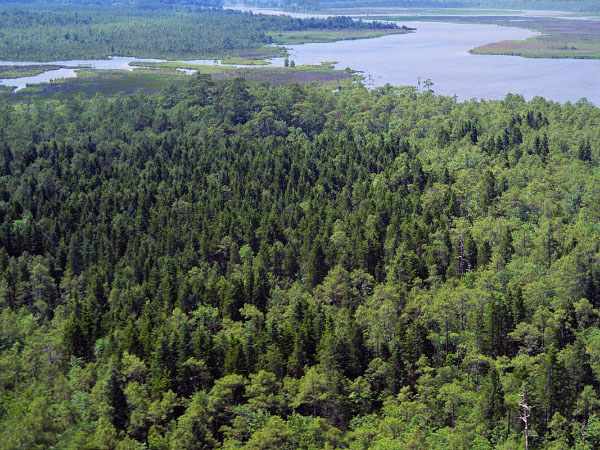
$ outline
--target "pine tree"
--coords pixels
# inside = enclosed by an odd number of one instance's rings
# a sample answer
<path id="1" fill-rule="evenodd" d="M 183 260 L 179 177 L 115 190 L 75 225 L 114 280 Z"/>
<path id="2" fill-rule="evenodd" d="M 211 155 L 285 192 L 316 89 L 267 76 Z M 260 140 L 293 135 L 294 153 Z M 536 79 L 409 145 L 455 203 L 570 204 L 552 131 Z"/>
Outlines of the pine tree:
<path id="1" fill-rule="evenodd" d="M 496 186 L 496 180 L 494 175 L 491 170 L 486 170 L 483 175 L 482 187 L 481 204 L 484 211 L 490 206 L 497 195 Z"/>
<path id="2" fill-rule="evenodd" d="M 309 256 L 308 269 L 308 274 L 309 286 L 314 287 L 322 282 L 326 275 L 327 271 L 325 261 L 325 257 L 322 244 L 320 240 L 317 240 L 314 244 L 312 248 Z"/>
<path id="3" fill-rule="evenodd" d="M 479 421 L 490 432 L 499 425 L 505 416 L 506 412 L 504 404 L 504 393 L 498 370 L 493 365 L 483 380 L 479 389 L 476 409 Z"/>
<path id="4" fill-rule="evenodd" d="M 499 256 L 503 264 L 505 265 L 509 263 L 514 252 L 512 233 L 510 228 L 506 227 L 502 236 L 498 249 Z"/>
<path id="5" fill-rule="evenodd" d="M 119 430 L 124 430 L 127 423 L 129 414 L 126 396 L 123 390 L 121 378 L 120 374 L 115 367 L 111 367 L 106 385 L 105 392 L 107 402 L 112 409 L 111 414 L 111 423 Z"/>
<path id="6" fill-rule="evenodd" d="M 589 139 L 585 139 L 587 140 L 582 140 L 579 145 L 578 152 L 578 158 L 582 161 L 590 162 L 591 160 L 591 147 Z"/>
<path id="7" fill-rule="evenodd" d="M 558 353 L 555 347 L 551 346 L 543 361 L 538 368 L 536 398 L 538 402 L 540 410 L 541 426 L 546 430 L 555 412 L 560 411 L 567 400 L 566 394 L 565 377 L 564 369 L 558 358 Z"/>
<path id="8" fill-rule="evenodd" d="M 74 309 L 65 323 L 63 330 L 62 342 L 68 354 L 81 358 L 87 359 L 90 355 L 89 343 L 84 324 L 82 322 L 82 314 L 81 307 L 78 300 L 74 298 Z"/>

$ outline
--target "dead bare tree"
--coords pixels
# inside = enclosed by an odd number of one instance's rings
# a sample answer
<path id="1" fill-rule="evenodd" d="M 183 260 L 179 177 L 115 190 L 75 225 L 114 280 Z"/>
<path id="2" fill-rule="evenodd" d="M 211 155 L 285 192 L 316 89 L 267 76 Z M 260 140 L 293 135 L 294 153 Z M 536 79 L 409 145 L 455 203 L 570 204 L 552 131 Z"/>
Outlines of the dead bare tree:
<path id="1" fill-rule="evenodd" d="M 528 405 L 525 390 L 521 394 L 521 401 L 519 405 L 522 409 L 520 413 L 520 419 L 524 422 L 525 444 L 525 450 L 529 450 L 529 436 L 530 438 L 529 429 L 529 418 L 531 415 L 531 409 L 535 406 Z"/>
<path id="2" fill-rule="evenodd" d="M 471 265 L 469 259 L 469 253 L 465 251 L 464 244 L 464 240 L 463 233 L 460 234 L 460 239 L 459 254 L 456 258 L 459 260 L 459 264 L 460 272 L 461 277 L 464 276 L 465 272 L 469 272 L 472 270 Z M 466 271 L 465 268 L 465 262 L 466 264 Z"/>

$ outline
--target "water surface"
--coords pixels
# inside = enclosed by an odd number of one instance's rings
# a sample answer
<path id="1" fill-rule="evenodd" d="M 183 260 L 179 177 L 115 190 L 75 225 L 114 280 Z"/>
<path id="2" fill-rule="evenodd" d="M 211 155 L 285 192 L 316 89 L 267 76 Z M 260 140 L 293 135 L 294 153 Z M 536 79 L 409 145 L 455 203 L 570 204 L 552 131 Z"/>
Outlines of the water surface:
<path id="1" fill-rule="evenodd" d="M 27 62 L 5 61 L 0 60 L 0 66 L 4 66 L 53 65 L 69 66 L 69 68 L 63 68 L 49 71 L 33 76 L 8 79 L 0 79 L 0 85 L 14 87 L 14 93 L 30 85 L 49 82 L 60 79 L 73 78 L 77 76 L 76 69 L 123 70 L 130 71 L 144 67 L 138 66 L 131 66 L 130 62 L 163 62 L 166 60 L 160 59 L 141 58 L 129 57 L 111 57 L 107 59 L 74 60 L 46 62 Z M 221 64 L 221 60 L 189 60 L 185 63 L 208 65 L 217 65 Z M 182 70 L 186 75 L 195 72 L 190 70 Z"/>
<path id="2" fill-rule="evenodd" d="M 534 32 L 524 29 L 491 25 L 420 22 L 398 22 L 398 24 L 418 29 L 414 33 L 359 40 L 289 46 L 290 58 L 297 64 L 318 64 L 323 61 L 337 61 L 336 68 L 341 69 L 348 67 L 364 73 L 366 84 L 370 86 L 382 86 L 388 83 L 395 86 L 409 85 L 414 86 L 428 78 L 434 82 L 433 90 L 437 93 L 447 95 L 456 95 L 460 101 L 473 98 L 502 99 L 509 93 L 522 94 L 527 100 L 537 96 L 560 102 L 575 102 L 584 97 L 595 104 L 600 106 L 600 60 L 552 59 L 538 59 L 507 56 L 474 55 L 469 53 L 470 49 L 484 44 L 506 40 L 522 40 L 534 36 Z M 133 70 L 129 63 L 135 61 L 149 62 L 162 60 L 125 57 L 116 57 L 104 60 L 53 61 L 46 64 L 116 70 Z M 76 76 L 75 69 L 56 69 L 33 77 L 0 80 L 0 85 L 14 86 L 21 90 L 27 85 Z M 14 62 L 0 61 L 0 65 L 17 65 L 40 64 L 39 62 Z M 212 60 L 194 60 L 187 63 L 215 65 L 221 62 Z M 283 66 L 283 57 L 271 60 L 274 65 Z M 260 10 L 264 13 L 281 14 L 281 11 Z M 295 14 L 304 17 L 313 17 L 309 14 Z"/>
<path id="3" fill-rule="evenodd" d="M 387 83 L 395 86 L 408 85 L 415 86 L 419 82 L 429 78 L 435 83 L 433 88 L 436 93 L 457 96 L 459 100 L 475 98 L 502 99 L 509 93 L 520 93 L 527 99 L 539 96 L 562 102 L 575 102 L 583 97 L 600 106 L 600 60 L 564 59 L 543 59 L 508 56 L 470 54 L 469 50 L 477 46 L 504 40 L 523 40 L 536 34 L 528 30 L 492 25 L 459 24 L 435 22 L 399 22 L 399 24 L 418 29 L 415 33 L 385 36 L 381 38 L 318 44 L 306 44 L 289 47 L 290 57 L 298 64 L 314 64 L 323 61 L 337 61 L 336 68 L 343 69 L 347 67 L 364 72 L 368 84 L 381 87 Z M 275 62 L 281 64 L 281 59 Z"/>

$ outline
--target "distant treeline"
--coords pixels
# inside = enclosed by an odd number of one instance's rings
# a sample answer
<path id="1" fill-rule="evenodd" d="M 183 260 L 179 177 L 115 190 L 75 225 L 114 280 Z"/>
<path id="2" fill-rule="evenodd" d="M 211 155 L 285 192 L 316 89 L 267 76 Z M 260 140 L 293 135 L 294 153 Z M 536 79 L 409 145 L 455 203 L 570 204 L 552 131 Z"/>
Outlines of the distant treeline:
<path id="1" fill-rule="evenodd" d="M 192 6 L 150 9 L 133 6 L 94 6 L 33 4 L 29 5 L 0 4 L 0 59 L 45 61 L 82 58 L 99 58 L 112 55 L 167 58 L 166 59 L 212 57 L 261 51 L 267 56 L 277 51 L 263 46 L 272 42 L 269 32 L 290 31 L 313 29 L 376 28 L 397 28 L 394 24 L 354 21 L 348 17 L 299 19 L 286 16 L 269 16 L 235 11 Z"/>
<path id="2" fill-rule="evenodd" d="M 312 10 L 336 8 L 369 7 L 440 8 L 478 8 L 552 10 L 585 11 L 600 11 L 600 3 L 593 0 L 468 0 L 367 0 L 363 1 L 353 0 L 248 0 L 244 4 L 267 7 L 280 7 L 284 8 Z"/>
<path id="3" fill-rule="evenodd" d="M 293 21 L 285 31 L 292 31 L 308 29 L 330 29 L 334 30 L 345 29 L 359 29 L 363 28 L 374 29 L 397 29 L 398 27 L 394 22 L 381 22 L 377 21 L 369 22 L 364 22 L 361 20 L 354 20 L 350 17 L 346 16 L 338 16 L 336 17 L 329 17 L 325 19 L 312 18 L 306 19 L 292 19 Z"/>
<path id="4" fill-rule="evenodd" d="M 268 7 L 274 7 L 288 9 L 313 10 L 333 8 L 372 7 L 439 8 L 479 8 L 512 9 L 555 10 L 582 11 L 600 11 L 600 3 L 594 0 L 440 0 L 318 0 L 244 0 L 242 4 L 251 6 Z M 72 5 L 128 5 L 150 10 L 192 8 L 196 7 L 205 8 L 219 8 L 227 4 L 236 4 L 241 3 L 236 1 L 210 0 L 133 0 L 126 2 L 113 2 L 109 0 L 50 0 L 46 3 Z M 38 0 L 23 0 L 18 4 L 35 4 Z M 11 1 L 0 0 L 0 5 L 4 4 L 15 5 Z"/>
<path id="5" fill-rule="evenodd" d="M 45 3 L 72 5 L 130 5 L 151 9 L 164 8 L 197 7 L 207 7 L 211 8 L 223 6 L 223 0 L 189 0 L 181 1 L 159 0 L 132 0 L 125 2 L 113 2 L 109 0 L 50 0 Z M 38 3 L 39 0 L 24 0 L 17 3 L 20 4 L 33 4 Z M 16 2 L 12 1 L 0 0 L 0 4 L 17 4 Z"/>

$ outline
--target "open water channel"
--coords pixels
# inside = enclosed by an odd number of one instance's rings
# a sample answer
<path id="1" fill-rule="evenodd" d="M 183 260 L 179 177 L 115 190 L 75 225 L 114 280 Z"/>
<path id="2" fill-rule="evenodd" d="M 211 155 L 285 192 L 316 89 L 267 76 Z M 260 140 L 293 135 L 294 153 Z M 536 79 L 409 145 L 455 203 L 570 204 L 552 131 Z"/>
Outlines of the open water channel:
<path id="1" fill-rule="evenodd" d="M 409 85 L 414 86 L 428 78 L 434 82 L 433 89 L 438 94 L 456 95 L 459 100 L 476 99 L 502 99 L 509 93 L 522 94 L 527 100 L 537 96 L 560 102 L 575 102 L 584 97 L 600 106 L 600 60 L 552 59 L 534 59 L 506 56 L 473 55 L 468 52 L 474 47 L 504 40 L 520 40 L 535 35 L 531 31 L 517 28 L 488 25 L 458 24 L 435 22 L 402 22 L 398 24 L 418 29 L 414 33 L 369 39 L 288 46 L 291 58 L 298 64 L 317 64 L 323 61 L 337 61 L 335 67 L 343 69 L 347 67 L 363 72 L 368 86 L 382 86 L 388 83 L 395 86 Z M 105 60 L 55 61 L 46 64 L 73 66 L 83 66 L 99 69 L 116 69 L 133 70 L 129 63 L 133 61 L 154 61 L 158 60 L 117 57 Z M 1 79 L 0 84 L 22 88 L 26 85 L 76 76 L 76 68 L 52 70 L 37 76 L 12 79 Z M 28 63 L 0 61 L 0 65 L 41 64 L 32 62 Z M 211 60 L 187 61 L 199 64 L 219 64 Z M 273 65 L 283 65 L 283 58 L 272 59 Z"/>
<path id="2" fill-rule="evenodd" d="M 600 106 L 600 60 L 523 58 L 514 56 L 476 55 L 469 53 L 470 49 L 487 43 L 505 40 L 522 40 L 534 35 L 531 31 L 517 28 L 488 25 L 457 24 L 433 22 L 401 22 L 407 26 L 418 30 L 413 33 L 402 35 L 393 35 L 372 39 L 292 46 L 289 51 L 290 57 L 298 64 L 309 64 L 324 61 L 337 61 L 336 68 L 350 68 L 364 72 L 368 85 L 381 86 L 387 83 L 396 86 L 408 85 L 415 86 L 418 82 L 430 78 L 434 83 L 433 89 L 436 93 L 457 96 L 460 101 L 473 98 L 502 99 L 509 93 L 521 94 L 527 99 L 539 96 L 562 102 L 575 102 L 584 97 L 595 104 Z"/>

